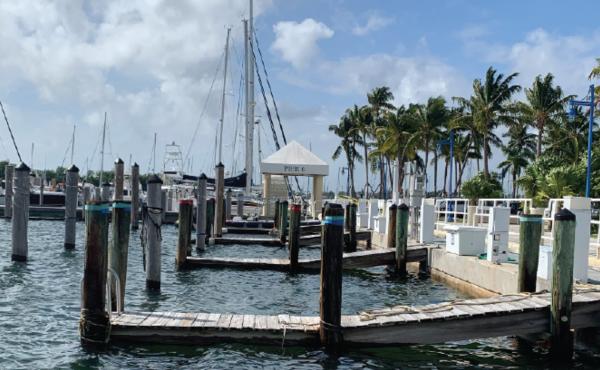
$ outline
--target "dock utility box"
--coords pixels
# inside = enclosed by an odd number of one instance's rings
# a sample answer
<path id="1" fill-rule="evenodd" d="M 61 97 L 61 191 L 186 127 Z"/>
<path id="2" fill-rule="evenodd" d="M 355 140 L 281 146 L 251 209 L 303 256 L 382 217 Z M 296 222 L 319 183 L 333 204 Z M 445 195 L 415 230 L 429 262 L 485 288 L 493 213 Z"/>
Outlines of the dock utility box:
<path id="1" fill-rule="evenodd" d="M 487 233 L 485 228 L 465 226 L 457 226 L 454 225 L 443 228 L 446 232 L 446 252 L 464 256 L 478 256 L 485 253 L 486 245 L 485 241 Z"/>

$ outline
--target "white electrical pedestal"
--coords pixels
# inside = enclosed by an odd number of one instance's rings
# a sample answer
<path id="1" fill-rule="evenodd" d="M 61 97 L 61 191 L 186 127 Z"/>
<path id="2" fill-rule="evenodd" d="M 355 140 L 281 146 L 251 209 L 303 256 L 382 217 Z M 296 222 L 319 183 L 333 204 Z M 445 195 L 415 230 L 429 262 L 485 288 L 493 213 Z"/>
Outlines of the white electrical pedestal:
<path id="1" fill-rule="evenodd" d="M 485 228 L 472 227 L 466 226 L 449 225 L 444 227 L 446 234 L 446 252 L 464 256 L 479 256 L 485 252 L 485 239 L 487 231 Z"/>
<path id="2" fill-rule="evenodd" d="M 490 209 L 488 226 L 487 245 L 487 260 L 493 263 L 504 263 L 508 261 L 508 239 L 510 215 L 510 208 L 506 207 L 494 207 Z"/>
<path id="3" fill-rule="evenodd" d="M 590 198 L 580 197 L 574 197 L 568 196 L 564 198 L 564 207 L 576 215 L 575 243 L 574 260 L 574 279 L 586 284 L 588 279 L 590 237 L 591 221 L 591 202 Z"/>
<path id="4" fill-rule="evenodd" d="M 420 222 L 419 237 L 419 243 L 430 243 L 434 241 L 435 216 L 434 213 L 434 198 L 424 198 L 421 202 Z"/>

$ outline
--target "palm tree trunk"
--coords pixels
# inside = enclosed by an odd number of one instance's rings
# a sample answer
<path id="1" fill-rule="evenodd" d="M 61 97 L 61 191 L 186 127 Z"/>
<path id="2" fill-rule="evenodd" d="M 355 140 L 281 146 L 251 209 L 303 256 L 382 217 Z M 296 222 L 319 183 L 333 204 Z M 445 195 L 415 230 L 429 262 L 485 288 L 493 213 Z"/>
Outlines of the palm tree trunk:
<path id="1" fill-rule="evenodd" d="M 512 175 L 512 197 L 515 198 L 516 198 L 517 183 L 516 182 L 517 175 L 515 170 L 513 168 Z"/>
<path id="2" fill-rule="evenodd" d="M 390 180 L 389 183 L 390 184 L 389 189 L 391 189 L 393 192 L 393 173 L 391 164 L 391 160 L 390 158 L 386 156 L 386 160 L 388 169 L 389 179 Z"/>
<path id="3" fill-rule="evenodd" d="M 538 125 L 538 134 L 536 152 L 536 159 L 540 158 L 542 150 L 542 143 L 544 127 L 543 123 L 542 123 Z"/>
<path id="4" fill-rule="evenodd" d="M 434 197 L 437 196 L 437 181 L 438 163 L 438 158 L 437 147 L 435 151 L 434 149 L 434 182 L 433 186 L 434 192 Z"/>
<path id="5" fill-rule="evenodd" d="M 354 178 L 354 163 L 349 161 L 348 165 L 350 180 L 350 192 L 352 197 L 355 198 L 356 196 Z"/>
<path id="6" fill-rule="evenodd" d="M 366 181 L 365 185 L 364 194 L 365 198 L 368 199 L 369 181 L 369 175 L 368 170 L 369 166 L 368 157 L 368 147 L 367 142 L 366 133 L 363 133 L 363 141 L 364 153 L 365 173 L 365 181 Z"/>
<path id="7" fill-rule="evenodd" d="M 425 145 L 425 166 L 424 170 L 425 180 L 425 195 L 426 197 L 428 186 L 428 163 L 429 155 L 428 144 L 429 146 L 428 140 L 426 140 Z"/>
<path id="8" fill-rule="evenodd" d="M 402 150 L 399 149 L 397 154 L 398 168 L 398 183 L 396 184 L 399 197 L 403 197 L 404 196 L 402 187 L 404 180 L 404 160 L 402 157 Z"/>
<path id="9" fill-rule="evenodd" d="M 382 199 L 384 198 L 384 186 L 385 176 L 384 172 L 385 168 L 383 160 L 383 155 L 380 154 L 379 156 L 379 160 L 380 180 L 380 185 L 379 198 Z"/>
<path id="10" fill-rule="evenodd" d="M 487 135 L 484 136 L 483 145 L 483 170 L 485 177 L 489 177 L 489 166 L 488 159 L 489 161 L 488 143 L 488 139 Z"/>
<path id="11" fill-rule="evenodd" d="M 445 162 L 444 179 L 444 186 L 443 188 L 445 193 L 447 194 L 447 183 L 448 167 L 449 161 L 447 157 Z"/>

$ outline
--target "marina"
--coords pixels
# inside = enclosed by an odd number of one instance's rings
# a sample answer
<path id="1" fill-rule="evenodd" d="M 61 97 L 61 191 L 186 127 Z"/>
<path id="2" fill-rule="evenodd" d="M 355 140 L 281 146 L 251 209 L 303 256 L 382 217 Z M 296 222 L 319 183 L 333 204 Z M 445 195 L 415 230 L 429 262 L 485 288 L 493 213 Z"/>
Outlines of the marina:
<path id="1" fill-rule="evenodd" d="M 598 26 L 549 6 L 533 8 L 527 3 L 507 17 L 506 4 L 436 4 L 435 13 L 418 3 L 310 2 L 297 3 L 246 0 L 223 3 L 60 3 L 50 0 L 41 4 L 0 4 L 3 55 L 0 76 L 0 369 L 177 368 L 278 369 L 517 368 L 596 369 L 600 361 L 600 182 L 597 111 L 600 106 L 600 43 L 578 36 L 582 29 L 593 35 Z"/>

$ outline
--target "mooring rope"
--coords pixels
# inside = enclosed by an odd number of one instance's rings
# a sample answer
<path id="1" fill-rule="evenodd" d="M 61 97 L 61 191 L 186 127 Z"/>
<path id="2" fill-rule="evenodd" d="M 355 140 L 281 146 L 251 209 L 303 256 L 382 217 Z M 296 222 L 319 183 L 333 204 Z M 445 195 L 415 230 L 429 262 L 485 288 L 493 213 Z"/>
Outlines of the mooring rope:
<path id="1" fill-rule="evenodd" d="M 2 111 L 3 115 L 9 131 L 12 141 L 18 156 L 20 162 L 22 162 L 22 159 L 19 151 L 11 128 L 3 105 L 1 101 L 0 102 L 0 107 Z"/>
<path id="2" fill-rule="evenodd" d="M 162 241 L 161 229 L 162 221 L 162 207 L 150 207 L 143 203 L 142 208 L 141 216 L 142 220 L 142 226 L 140 234 L 140 239 L 142 251 L 142 256 L 143 268 L 146 272 L 146 254 L 148 233 L 146 220 L 147 220 L 154 225 L 157 233 L 158 239 Z M 157 214 L 159 217 L 159 221 L 155 221 L 154 218 Z"/>

